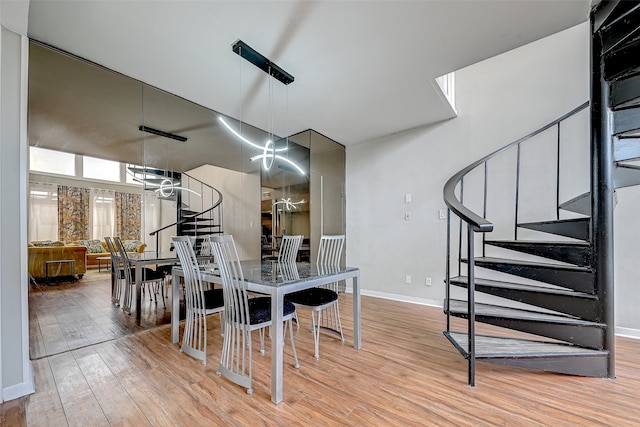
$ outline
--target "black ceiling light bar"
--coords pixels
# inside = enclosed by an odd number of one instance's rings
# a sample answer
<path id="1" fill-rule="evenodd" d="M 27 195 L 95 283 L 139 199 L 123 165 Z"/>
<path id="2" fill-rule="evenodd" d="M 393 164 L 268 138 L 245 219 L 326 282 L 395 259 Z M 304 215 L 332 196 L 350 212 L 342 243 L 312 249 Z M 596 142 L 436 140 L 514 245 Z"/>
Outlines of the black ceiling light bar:
<path id="1" fill-rule="evenodd" d="M 242 41 L 238 39 L 232 46 L 232 50 L 243 58 L 247 60 L 268 74 L 269 74 L 286 85 L 290 84 L 294 81 L 294 77 L 288 73 L 264 56 L 252 48 Z"/>
<path id="2" fill-rule="evenodd" d="M 160 136 L 176 140 L 183 142 L 187 141 L 187 137 L 185 137 L 178 135 L 166 132 L 152 128 L 142 125 L 140 125 L 139 128 L 140 131 L 151 133 Z"/>

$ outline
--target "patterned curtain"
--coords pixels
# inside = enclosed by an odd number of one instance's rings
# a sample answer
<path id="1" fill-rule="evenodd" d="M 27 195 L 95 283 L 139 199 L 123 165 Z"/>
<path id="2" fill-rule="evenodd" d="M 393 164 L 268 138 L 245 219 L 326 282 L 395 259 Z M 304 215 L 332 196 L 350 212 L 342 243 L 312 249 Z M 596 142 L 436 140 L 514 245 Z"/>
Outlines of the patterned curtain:
<path id="1" fill-rule="evenodd" d="M 90 212 L 89 208 L 90 198 L 90 190 L 85 188 L 74 187 L 58 185 L 58 206 L 59 240 L 67 242 L 89 238 L 89 220 Z"/>
<path id="2" fill-rule="evenodd" d="M 141 215 L 142 199 L 140 194 L 115 192 L 116 208 L 116 235 L 121 237 L 122 240 L 141 240 Z"/>

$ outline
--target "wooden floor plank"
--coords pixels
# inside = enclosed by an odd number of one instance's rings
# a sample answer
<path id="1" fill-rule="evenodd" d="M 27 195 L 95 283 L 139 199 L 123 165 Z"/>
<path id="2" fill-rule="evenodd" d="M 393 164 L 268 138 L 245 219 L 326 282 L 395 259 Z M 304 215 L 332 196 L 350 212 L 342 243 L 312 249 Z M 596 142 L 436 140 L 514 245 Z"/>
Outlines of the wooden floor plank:
<path id="1" fill-rule="evenodd" d="M 167 311 L 147 302 L 139 325 L 109 303 L 108 285 L 99 277 L 91 282 L 96 294 L 82 296 L 91 288 L 67 285 L 73 292 L 68 304 L 84 304 L 89 309 L 83 315 L 52 315 L 50 311 L 63 310 L 65 300 L 53 286 L 45 289 L 45 295 L 54 308 L 47 313 L 34 313 L 29 325 L 37 325 L 35 348 L 48 345 L 56 349 L 56 340 L 72 337 L 91 342 L 92 336 L 113 333 L 113 340 L 34 360 L 37 393 L 15 403 L 2 405 L 2 415 L 17 425 L 89 425 L 142 426 L 256 425 L 275 426 L 304 425 L 343 426 L 383 425 L 387 426 L 492 426 L 499 425 L 518 426 L 543 425 L 564 426 L 639 425 L 640 366 L 637 361 L 640 340 L 617 338 L 617 380 L 570 376 L 484 363 L 477 363 L 476 388 L 467 386 L 467 363 L 442 334 L 445 320 L 442 309 L 368 297 L 362 297 L 362 351 L 353 349 L 352 299 L 350 295 L 339 296 L 346 342 L 329 335 L 321 335 L 320 360 L 313 358 L 313 339 L 309 330 L 310 318 L 305 311 L 299 312 L 300 328 L 295 335 L 301 368 L 293 368 L 291 350 L 288 339 L 285 346 L 284 401 L 278 406 L 270 402 L 270 347 L 268 341 L 265 355 L 254 352 L 254 395 L 247 395 L 246 390 L 216 375 L 221 339 L 217 316 L 208 323 L 208 362 L 207 366 L 180 352 L 180 344 L 171 345 Z M 492 334 L 500 330 L 490 325 L 477 325 L 478 333 Z M 72 324 L 80 319 L 93 324 L 90 328 Z M 464 327 L 464 321 L 454 319 L 453 326 Z"/>
<path id="2" fill-rule="evenodd" d="M 66 418 L 59 394 L 48 359 L 41 359 L 33 362 L 33 366 L 36 392 L 27 397 L 26 412 L 26 418 L 28 426 L 46 426 L 59 425 L 63 426 L 67 424 Z"/>

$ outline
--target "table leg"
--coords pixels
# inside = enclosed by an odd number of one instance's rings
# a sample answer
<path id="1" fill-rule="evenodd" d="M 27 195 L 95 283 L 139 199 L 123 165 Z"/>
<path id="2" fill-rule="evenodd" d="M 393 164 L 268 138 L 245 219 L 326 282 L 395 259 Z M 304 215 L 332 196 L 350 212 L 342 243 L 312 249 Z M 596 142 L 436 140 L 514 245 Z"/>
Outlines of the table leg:
<path id="1" fill-rule="evenodd" d="M 141 294 L 142 272 L 142 267 L 140 264 L 136 264 L 135 274 L 136 306 L 135 304 L 136 314 L 136 318 L 138 321 L 141 320 Z"/>
<path id="2" fill-rule="evenodd" d="M 178 275 L 176 271 L 172 271 L 172 298 L 171 321 L 171 338 L 173 344 L 177 343 L 179 339 L 179 290 L 180 286 L 179 285 L 182 278 L 182 272 Z"/>
<path id="3" fill-rule="evenodd" d="M 359 270 L 352 280 L 353 282 L 353 318 L 354 340 L 354 348 L 361 349 L 361 306 L 360 283 L 360 273 Z"/>
<path id="4" fill-rule="evenodd" d="M 278 404 L 283 400 L 283 361 L 284 339 L 283 316 L 284 298 L 284 294 L 280 288 L 274 287 L 271 294 L 271 316 L 272 320 L 271 333 L 271 364 L 272 368 L 271 377 L 271 399 L 273 403 Z"/>

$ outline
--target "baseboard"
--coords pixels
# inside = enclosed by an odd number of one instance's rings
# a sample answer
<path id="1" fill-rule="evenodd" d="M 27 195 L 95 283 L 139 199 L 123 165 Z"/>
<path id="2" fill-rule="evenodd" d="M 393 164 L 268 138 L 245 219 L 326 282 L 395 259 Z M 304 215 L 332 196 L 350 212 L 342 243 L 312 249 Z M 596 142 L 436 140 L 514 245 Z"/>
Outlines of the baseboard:
<path id="1" fill-rule="evenodd" d="M 616 336 L 624 337 L 629 338 L 636 339 L 640 339 L 640 330 L 636 329 L 619 327 L 616 327 Z"/>
<path id="2" fill-rule="evenodd" d="M 2 390 L 2 398 L 4 402 L 8 401 L 31 394 L 35 392 L 35 381 L 32 363 L 29 359 L 27 368 L 28 370 L 27 381 L 7 387 Z"/>
<path id="3" fill-rule="evenodd" d="M 362 290 L 360 295 L 370 296 L 394 301 L 411 303 L 416 304 L 437 307 L 442 307 L 442 302 L 438 300 L 434 300 L 419 298 L 403 295 L 374 291 Z M 640 339 L 640 329 L 636 329 L 620 327 L 616 327 L 616 336 L 624 337 L 634 339 Z M 352 293 L 352 286 L 347 286 L 345 290 L 348 293 Z"/>
<path id="4" fill-rule="evenodd" d="M 442 307 L 442 302 L 438 300 L 434 300 L 415 297 L 397 294 L 392 294 L 384 292 L 373 291 L 365 290 L 361 290 L 361 295 L 396 301 L 401 302 L 405 302 L 414 304 L 430 306 L 437 307 Z M 345 290 L 348 293 L 352 293 L 352 286 L 347 286 Z"/>

